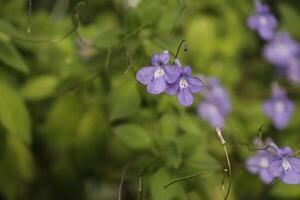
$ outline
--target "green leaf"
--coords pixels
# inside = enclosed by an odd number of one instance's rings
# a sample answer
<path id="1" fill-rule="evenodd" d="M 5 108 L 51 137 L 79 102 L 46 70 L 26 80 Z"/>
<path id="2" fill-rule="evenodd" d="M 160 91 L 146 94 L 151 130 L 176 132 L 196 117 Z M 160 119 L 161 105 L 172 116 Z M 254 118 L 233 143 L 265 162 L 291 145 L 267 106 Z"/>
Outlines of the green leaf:
<path id="1" fill-rule="evenodd" d="M 150 192 L 153 200 L 176 200 L 174 199 L 182 200 L 186 199 L 186 195 L 185 195 L 183 190 L 180 184 L 175 184 L 165 189 L 164 186 L 172 181 L 172 179 L 165 169 L 159 169 L 155 174 L 151 176 L 150 181 Z"/>
<path id="2" fill-rule="evenodd" d="M 201 129 L 199 125 L 199 119 L 193 116 L 188 115 L 184 114 L 183 113 L 180 117 L 179 124 L 180 128 L 185 132 L 187 133 L 194 134 L 198 135 L 201 134 Z"/>
<path id="3" fill-rule="evenodd" d="M 120 125 L 114 128 L 113 131 L 123 144 L 132 149 L 144 149 L 149 148 L 151 144 L 151 140 L 146 131 L 144 128 L 138 125 L 131 124 L 128 124 L 124 125 Z"/>
<path id="4" fill-rule="evenodd" d="M 8 199 L 16 199 L 16 196 L 21 193 L 22 188 L 22 184 L 29 181 L 33 178 L 34 172 L 33 158 L 27 146 L 18 138 L 12 135 L 10 135 L 2 142 L 6 142 L 5 143 L 1 150 L 0 161 L 1 165 L 0 166 L 0 190 L 3 195 Z"/>
<path id="5" fill-rule="evenodd" d="M 7 129 L 10 134 L 14 134 L 24 141 L 29 143 L 30 139 L 30 117 L 26 108 L 23 101 L 13 88 L 10 87 L 4 80 L 0 80 L 0 120 L 3 126 Z"/>
<path id="6" fill-rule="evenodd" d="M 51 150 L 57 153 L 63 154 L 67 152 L 74 143 L 75 138 L 80 121 L 83 115 L 83 107 L 82 103 L 79 98 L 74 95 L 66 95 L 62 96 L 53 104 L 48 113 L 47 120 L 43 131 L 43 135 Z"/>
<path id="7" fill-rule="evenodd" d="M 169 140 L 175 137 L 178 127 L 178 120 L 176 116 L 177 115 L 171 114 L 166 114 L 162 116 L 160 120 L 160 127 L 161 137 L 166 140 Z"/>
<path id="8" fill-rule="evenodd" d="M 140 97 L 137 88 L 136 83 L 132 81 L 128 80 L 121 79 L 121 81 L 127 81 L 125 82 L 118 82 L 116 86 L 112 89 L 109 100 L 110 108 L 110 114 L 109 119 L 112 121 L 129 117 L 135 115 L 138 110 L 140 106 Z"/>
<path id="9" fill-rule="evenodd" d="M 38 100 L 43 99 L 49 97 L 54 93 L 58 83 L 58 81 L 56 77 L 51 75 L 42 75 L 44 76 L 40 76 L 30 79 L 21 89 L 21 94 L 25 99 L 30 100 Z"/>
<path id="10" fill-rule="evenodd" d="M 280 182 L 277 183 L 279 184 L 277 184 L 273 187 L 271 191 L 271 195 L 278 198 L 278 199 L 282 199 L 293 198 L 298 199 L 300 195 L 299 185 L 287 185 Z"/>
<path id="11" fill-rule="evenodd" d="M 13 68 L 19 71 L 24 73 L 28 73 L 28 68 L 22 57 L 19 53 L 15 47 L 10 41 L 5 34 L 0 33 L 0 47 L 1 45 L 0 52 L 0 60 L 4 63 Z"/>

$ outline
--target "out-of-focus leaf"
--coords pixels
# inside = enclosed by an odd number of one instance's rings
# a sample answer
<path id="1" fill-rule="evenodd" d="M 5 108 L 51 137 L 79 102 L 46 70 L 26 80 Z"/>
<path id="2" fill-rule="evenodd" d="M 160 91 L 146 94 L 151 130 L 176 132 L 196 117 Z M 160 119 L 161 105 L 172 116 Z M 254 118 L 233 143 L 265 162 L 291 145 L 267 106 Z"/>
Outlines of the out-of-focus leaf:
<path id="1" fill-rule="evenodd" d="M 87 112 L 83 115 L 78 127 L 78 129 L 75 142 L 76 142 L 76 149 L 78 150 L 79 158 L 82 162 L 78 163 L 81 165 L 86 166 L 87 163 L 94 163 L 99 157 L 99 153 L 98 151 L 105 142 L 104 138 L 108 132 L 109 125 L 108 120 L 104 115 L 99 108 L 100 107 L 93 107 Z"/>
<path id="2" fill-rule="evenodd" d="M 30 79 L 21 89 L 21 94 L 25 99 L 30 100 L 38 100 L 46 98 L 51 96 L 55 91 L 58 81 L 56 77 L 51 75 L 42 75 L 44 76 L 40 76 Z"/>
<path id="3" fill-rule="evenodd" d="M 177 115 L 171 114 L 166 114 L 162 116 L 160 120 L 160 128 L 161 136 L 159 137 L 163 137 L 166 141 L 167 140 L 174 138 L 176 134 L 178 127 L 178 120 L 176 116 Z"/>
<path id="4" fill-rule="evenodd" d="M 192 134 L 200 135 L 201 133 L 201 129 L 199 125 L 199 119 L 196 117 L 184 114 L 183 113 L 180 117 L 179 122 L 179 127 L 184 131 L 187 133 Z"/>
<path id="5" fill-rule="evenodd" d="M 298 199 L 300 196 L 300 194 L 299 185 L 289 185 L 279 182 L 271 189 L 271 195 L 280 199 L 288 199 L 293 198 Z"/>
<path id="6" fill-rule="evenodd" d="M 168 142 L 170 143 L 165 144 L 164 149 L 163 149 L 161 154 L 164 156 L 164 160 L 166 160 L 166 165 L 169 167 L 173 167 L 171 168 L 177 169 L 180 165 L 182 162 L 182 154 L 181 150 L 174 140 L 173 142 Z"/>
<path id="7" fill-rule="evenodd" d="M 134 149 L 144 149 L 149 148 L 151 144 L 151 140 L 147 133 L 147 131 L 142 127 L 138 125 L 131 124 L 127 124 L 125 125 L 120 125 L 114 128 L 113 131 L 120 140 L 121 141 L 128 147 Z"/>
<path id="8" fill-rule="evenodd" d="M 21 72 L 26 73 L 29 71 L 27 66 L 21 55 L 20 55 L 18 51 L 15 47 L 10 41 L 6 35 L 2 34 L 0 34 L 0 60 L 4 63 L 13 68 Z"/>
<path id="9" fill-rule="evenodd" d="M 30 181 L 33 177 L 34 168 L 33 163 L 33 159 L 31 154 L 27 146 L 18 138 L 11 135 L 7 137 L 5 146 L 1 153 L 0 158 L 0 190 L 3 195 L 8 199 L 15 199 L 16 197 L 21 191 L 23 189 L 22 184 L 25 182 Z"/>
<path id="10" fill-rule="evenodd" d="M 150 193 L 152 197 L 153 200 L 175 200 L 173 199 L 179 200 L 183 200 L 187 199 L 186 195 L 183 190 L 180 184 L 175 184 L 165 189 L 164 186 L 172 181 L 172 179 L 165 169 L 159 169 L 155 174 L 150 177 Z"/>
<path id="11" fill-rule="evenodd" d="M 44 128 L 43 133 L 46 140 L 48 144 L 50 149 L 56 153 L 63 154 L 67 152 L 73 144 L 78 126 L 83 113 L 82 105 L 79 99 L 74 95 L 65 95 L 58 99 L 53 105 L 50 109 L 47 117 L 47 121 Z"/>
<path id="12" fill-rule="evenodd" d="M 14 134 L 24 141 L 27 142 L 31 141 L 30 136 L 30 117 L 27 110 L 26 106 L 25 106 L 23 101 L 14 89 L 8 85 L 5 81 L 0 79 L 0 120 L 3 126 L 7 129 L 10 134 Z"/>
<path id="13" fill-rule="evenodd" d="M 138 110 L 140 106 L 140 96 L 138 92 L 136 83 L 132 81 L 126 79 L 126 83 L 122 82 L 118 83 L 112 90 L 109 97 L 109 104 L 110 112 L 109 119 L 112 121 L 120 119 L 129 117 L 135 115 Z M 124 82 L 124 79 L 120 79 L 123 80 Z"/>
<path id="14" fill-rule="evenodd" d="M 281 14 L 282 20 L 280 24 L 283 28 L 293 35 L 300 36 L 300 35 L 299 27 L 298 29 L 296 25 L 295 27 L 295 21 L 299 21 L 300 19 L 300 17 L 299 10 L 294 7 L 295 6 L 289 5 L 285 2 L 280 2 L 279 7 L 280 12 Z"/>

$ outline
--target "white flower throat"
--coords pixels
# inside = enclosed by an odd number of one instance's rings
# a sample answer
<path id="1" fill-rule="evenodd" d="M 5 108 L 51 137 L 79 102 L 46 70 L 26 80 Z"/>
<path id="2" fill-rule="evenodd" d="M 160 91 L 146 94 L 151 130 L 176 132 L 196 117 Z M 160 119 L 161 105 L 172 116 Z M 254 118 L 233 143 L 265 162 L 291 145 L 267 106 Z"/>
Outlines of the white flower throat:
<path id="1" fill-rule="evenodd" d="M 214 115 L 218 113 L 218 110 L 214 105 L 210 104 L 208 106 L 208 112 L 212 115 Z"/>
<path id="2" fill-rule="evenodd" d="M 269 166 L 269 162 L 268 158 L 264 157 L 263 156 L 260 160 L 259 165 L 261 168 L 268 168 Z"/>
<path id="3" fill-rule="evenodd" d="M 163 77 L 164 73 L 165 73 L 163 69 L 160 67 L 155 71 L 154 76 L 154 78 L 159 78 Z"/>
<path id="4" fill-rule="evenodd" d="M 276 45 L 276 49 L 279 55 L 280 54 L 286 55 L 288 52 L 288 46 L 287 45 L 283 43 L 280 43 Z"/>
<path id="5" fill-rule="evenodd" d="M 287 171 L 291 169 L 291 165 L 286 158 L 283 158 L 282 162 L 282 166 L 285 171 Z"/>
<path id="6" fill-rule="evenodd" d="M 259 23 L 264 26 L 268 24 L 268 21 L 266 17 L 262 16 L 260 17 L 259 18 Z"/>
<path id="7" fill-rule="evenodd" d="M 180 89 L 184 89 L 188 87 L 188 82 L 183 78 L 181 78 L 179 82 L 179 85 Z"/>
<path id="8" fill-rule="evenodd" d="M 281 101 L 277 101 L 275 104 L 275 110 L 280 113 L 284 112 L 285 110 L 285 106 L 283 102 Z"/>

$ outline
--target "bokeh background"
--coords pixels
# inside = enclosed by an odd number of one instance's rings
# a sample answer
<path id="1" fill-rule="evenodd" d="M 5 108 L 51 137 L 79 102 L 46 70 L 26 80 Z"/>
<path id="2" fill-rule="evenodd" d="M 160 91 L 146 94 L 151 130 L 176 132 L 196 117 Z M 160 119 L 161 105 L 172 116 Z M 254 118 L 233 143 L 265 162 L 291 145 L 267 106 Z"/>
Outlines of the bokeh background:
<path id="1" fill-rule="evenodd" d="M 295 149 L 299 148 L 300 140 L 299 86 L 286 83 L 275 75 L 273 66 L 267 63 L 261 56 L 263 43 L 254 32 L 246 27 L 246 18 L 253 13 L 254 8 L 252 0 L 140 0 L 90 0 L 84 4 L 74 0 L 32 0 L 31 32 L 27 34 L 28 22 L 28 0 L 0 0 L 0 199 L 39 200 L 67 199 L 108 200 L 116 199 L 123 172 L 124 176 L 122 200 L 138 199 L 138 179 L 143 170 L 143 199 L 164 200 L 174 200 L 223 199 L 222 185 L 223 171 L 227 164 L 222 147 L 212 127 L 205 121 L 198 117 L 196 109 L 201 96 L 197 96 L 194 105 L 188 108 L 181 107 L 175 98 L 164 94 L 154 96 L 147 93 L 144 86 L 137 83 L 133 72 L 148 64 L 152 54 L 166 50 L 175 53 L 181 40 L 185 39 L 188 43 L 188 52 L 180 51 L 179 57 L 183 63 L 191 66 L 194 74 L 216 76 L 229 93 L 233 110 L 226 119 L 225 132 L 233 168 L 232 189 L 229 198 L 233 200 L 274 199 L 300 199 L 300 186 L 285 185 L 277 181 L 266 187 L 257 176 L 249 174 L 244 167 L 245 160 L 254 153 L 241 144 L 252 143 L 261 125 L 265 124 L 263 135 L 270 137 L 280 145 L 288 145 Z M 278 81 L 287 89 L 289 96 L 295 103 L 295 110 L 287 128 L 281 131 L 276 130 L 261 111 L 262 102 L 271 96 L 270 88 L 273 81 Z M 296 40 L 300 40 L 300 2 L 295 0 L 267 1 L 279 21 L 279 30 L 287 30 Z M 164 185 L 177 178 L 203 171 L 210 170 L 205 175 L 173 185 L 164 190 Z"/>

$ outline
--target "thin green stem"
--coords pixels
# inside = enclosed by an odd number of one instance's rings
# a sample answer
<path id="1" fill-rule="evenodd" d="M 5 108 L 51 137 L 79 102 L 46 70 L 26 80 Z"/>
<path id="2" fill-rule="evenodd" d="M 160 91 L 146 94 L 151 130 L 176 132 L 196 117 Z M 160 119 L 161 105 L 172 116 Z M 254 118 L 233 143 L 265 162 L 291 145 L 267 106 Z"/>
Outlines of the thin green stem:
<path id="1" fill-rule="evenodd" d="M 28 24 L 27 33 L 30 33 L 31 31 L 31 24 L 32 10 L 32 0 L 28 0 Z"/>
<path id="2" fill-rule="evenodd" d="M 186 46 L 187 42 L 186 40 L 182 40 L 179 45 L 177 51 L 175 55 L 174 60 L 177 59 L 179 52 L 183 44 L 184 45 Z M 185 47 L 184 51 L 187 51 L 185 49 L 187 48 Z"/>
<path id="3" fill-rule="evenodd" d="M 174 180 L 164 186 L 165 190 L 166 189 L 170 186 L 176 183 L 184 181 L 191 179 L 196 178 L 205 174 L 209 172 L 207 171 L 203 171 L 205 172 L 201 172 L 194 174 L 190 175 L 180 178 Z"/>
<path id="4" fill-rule="evenodd" d="M 229 175 L 229 180 L 227 192 L 224 198 L 224 200 L 227 200 L 231 189 L 232 170 L 230 161 L 227 149 L 226 144 L 223 144 L 223 147 L 227 162 Z"/>
<path id="5" fill-rule="evenodd" d="M 127 170 L 128 167 L 126 165 L 122 172 L 120 183 L 118 191 L 118 200 L 121 200 L 122 198 L 122 190 L 124 182 L 124 180 Z"/>

